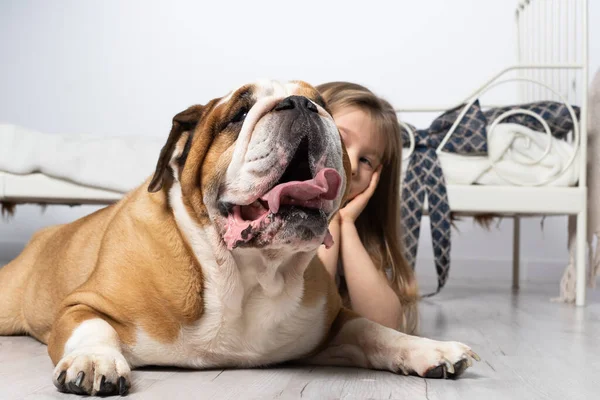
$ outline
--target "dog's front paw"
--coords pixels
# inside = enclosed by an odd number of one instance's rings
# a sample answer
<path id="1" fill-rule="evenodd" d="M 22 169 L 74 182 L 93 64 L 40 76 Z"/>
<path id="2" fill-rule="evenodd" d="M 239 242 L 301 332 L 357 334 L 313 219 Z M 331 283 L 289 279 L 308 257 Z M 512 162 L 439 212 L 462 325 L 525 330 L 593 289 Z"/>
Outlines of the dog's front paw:
<path id="1" fill-rule="evenodd" d="M 459 342 L 455 342 L 451 341 L 445 342 L 423 339 L 423 341 L 409 350 L 402 369 L 406 373 L 413 372 L 422 377 L 429 378 L 456 378 L 462 374 L 466 369 L 472 365 L 471 357 L 480 362 L 480 357 L 467 346 Z"/>
<path id="2" fill-rule="evenodd" d="M 62 392 L 84 395 L 126 395 L 130 385 L 130 367 L 122 354 L 111 347 L 92 347 L 88 349 L 79 349 L 74 351 L 62 358 L 54 369 L 53 384 Z"/>

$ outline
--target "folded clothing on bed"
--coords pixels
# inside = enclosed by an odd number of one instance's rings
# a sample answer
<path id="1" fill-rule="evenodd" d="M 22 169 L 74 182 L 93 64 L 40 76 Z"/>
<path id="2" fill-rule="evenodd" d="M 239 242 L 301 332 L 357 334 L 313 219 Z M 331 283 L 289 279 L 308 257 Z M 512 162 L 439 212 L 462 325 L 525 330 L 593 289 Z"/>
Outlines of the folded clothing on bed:
<path id="1" fill-rule="evenodd" d="M 163 139 L 150 137 L 128 136 L 109 137 L 80 134 L 50 134 L 10 124 L 0 124 L 0 170 L 14 174 L 28 174 L 38 172 L 48 176 L 73 182 L 78 184 L 122 193 L 126 193 L 140 184 L 153 173 L 158 156 L 164 143 Z"/>
<path id="2" fill-rule="evenodd" d="M 444 175 L 447 184 L 452 185 L 511 185 L 510 181 L 515 181 L 527 185 L 534 185 L 542 181 L 551 180 L 544 186 L 572 186 L 577 183 L 579 174 L 579 154 L 572 160 L 574 149 L 572 144 L 516 123 L 499 123 L 487 141 L 488 155 L 463 155 L 441 151 L 438 156 Z M 409 160 L 403 160 L 401 181 L 403 182 Z M 551 142 L 550 152 L 543 157 L 549 142 Z M 540 159 L 538 164 L 526 165 Z M 492 161 L 497 162 L 493 168 Z M 565 168 L 564 174 L 559 173 Z"/>

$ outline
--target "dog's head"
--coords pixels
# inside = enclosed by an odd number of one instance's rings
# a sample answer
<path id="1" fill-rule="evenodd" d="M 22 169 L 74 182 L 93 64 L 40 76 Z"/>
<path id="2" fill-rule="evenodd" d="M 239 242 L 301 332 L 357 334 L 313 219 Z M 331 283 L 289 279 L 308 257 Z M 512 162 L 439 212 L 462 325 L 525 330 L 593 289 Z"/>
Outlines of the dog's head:
<path id="1" fill-rule="evenodd" d="M 338 130 L 321 97 L 316 89 L 304 82 L 295 81 L 290 83 L 266 82 L 245 85 L 222 98 L 215 99 L 203 106 L 193 106 L 175 116 L 167 143 L 163 147 L 149 191 L 154 193 L 165 186 L 181 191 L 181 197 L 187 212 L 199 226 L 213 224 L 221 239 L 221 243 L 231 250 L 237 247 L 274 248 L 291 247 L 298 250 L 315 250 L 321 243 L 332 244 L 327 227 L 330 219 L 345 197 L 350 167 Z"/>

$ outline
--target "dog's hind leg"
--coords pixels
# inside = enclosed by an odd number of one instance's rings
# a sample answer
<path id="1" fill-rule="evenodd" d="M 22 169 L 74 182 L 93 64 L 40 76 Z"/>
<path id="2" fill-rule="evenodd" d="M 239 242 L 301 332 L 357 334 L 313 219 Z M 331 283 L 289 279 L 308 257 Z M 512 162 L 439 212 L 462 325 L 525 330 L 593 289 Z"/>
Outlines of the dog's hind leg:
<path id="1" fill-rule="evenodd" d="M 332 325 L 329 340 L 318 353 L 302 361 L 311 364 L 358 367 L 381 370 L 387 370 L 395 373 L 414 374 L 429 378 L 455 378 L 462 374 L 471 364 L 470 358 L 480 359 L 468 346 L 458 342 L 442 342 L 404 334 L 371 321 L 343 308 Z"/>

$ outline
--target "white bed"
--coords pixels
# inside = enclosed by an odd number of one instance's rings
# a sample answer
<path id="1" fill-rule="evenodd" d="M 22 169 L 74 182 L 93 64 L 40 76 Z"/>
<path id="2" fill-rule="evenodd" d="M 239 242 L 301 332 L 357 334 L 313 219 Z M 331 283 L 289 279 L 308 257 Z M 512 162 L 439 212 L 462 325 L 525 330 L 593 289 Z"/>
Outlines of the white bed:
<path id="1" fill-rule="evenodd" d="M 515 165 L 504 165 L 500 162 L 491 162 L 493 172 L 484 166 L 485 172 L 478 180 L 460 179 L 459 175 L 469 168 L 479 169 L 475 164 L 457 171 L 455 163 L 449 164 L 449 155 L 441 150 L 453 134 L 460 117 L 436 150 L 448 184 L 447 188 L 450 208 L 453 213 L 471 215 L 479 213 L 503 214 L 515 217 L 513 248 L 513 286 L 518 288 L 519 258 L 520 215 L 569 215 L 569 247 L 571 259 L 561 282 L 560 300 L 581 306 L 585 305 L 586 279 L 586 253 L 588 249 L 591 262 L 587 281 L 591 287 L 600 268 L 600 251 L 593 256 L 593 237 L 600 234 L 599 202 L 589 197 L 589 193 L 597 193 L 598 179 L 588 182 L 588 172 L 598 177 L 600 173 L 600 163 L 595 159 L 588 159 L 588 0 L 524 0 L 519 2 L 515 14 L 517 63 L 500 71 L 461 102 L 448 106 L 397 107 L 397 112 L 408 121 L 411 113 L 439 113 L 465 105 L 462 112 L 489 91 L 498 86 L 517 82 L 518 104 L 542 101 L 555 101 L 580 107 L 580 120 L 575 122 L 570 138 L 571 150 L 565 147 L 557 153 L 542 151 L 542 157 L 531 156 L 528 160 L 520 158 Z M 541 116 L 526 110 L 514 110 L 500 116 L 488 126 L 488 133 L 501 126 L 504 117 L 521 113 L 537 118 Z M 411 143 L 404 155 L 410 158 L 415 138 L 410 126 L 403 122 L 404 128 L 411 133 Z M 508 104 L 492 105 L 481 103 L 482 107 L 502 107 Z M 545 125 L 544 133 L 550 138 L 553 132 Z M 536 167 L 541 167 L 541 172 L 532 173 Z M 592 154 L 600 151 L 597 144 Z M 540 153 L 534 144 L 534 152 Z M 592 211 L 588 213 L 588 201 Z M 588 222 L 588 214 L 594 217 Z M 561 156 L 568 155 L 568 161 Z"/>
<path id="2" fill-rule="evenodd" d="M 587 133 L 587 84 L 580 84 L 575 95 L 568 89 L 573 82 L 588 82 L 587 39 L 587 0 L 542 2 L 544 1 L 521 1 L 516 12 L 518 63 L 503 70 L 459 104 L 467 104 L 499 84 L 509 81 L 519 81 L 519 99 L 523 101 L 548 100 L 548 93 L 534 88 L 541 85 L 552 89 L 551 99 L 579 105 L 581 109 L 580 123 L 575 125 L 572 140 L 567 142 L 551 138 L 550 132 L 532 132 L 508 123 L 493 123 L 494 136 L 490 140 L 489 156 L 463 156 L 438 152 L 446 180 L 450 207 L 453 213 L 471 215 L 482 213 L 491 213 L 515 216 L 514 286 L 518 286 L 519 232 L 518 216 L 522 214 L 535 215 L 558 214 L 577 216 L 576 247 L 576 305 L 585 305 L 585 266 L 587 207 L 586 159 Z M 100 138 L 83 135 L 72 137 L 5 124 L 0 126 L 0 201 L 11 203 L 76 204 L 111 204 L 151 175 L 162 144 L 162 139 L 131 137 Z M 413 112 L 443 112 L 457 105 L 445 107 L 399 107 L 397 111 L 403 114 Z M 557 32 L 557 20 L 565 17 L 576 29 Z M 407 149 L 403 164 L 405 169 L 412 149 Z M 505 81 L 499 79 L 510 73 L 518 74 Z M 507 132 L 516 135 L 513 141 Z"/>

